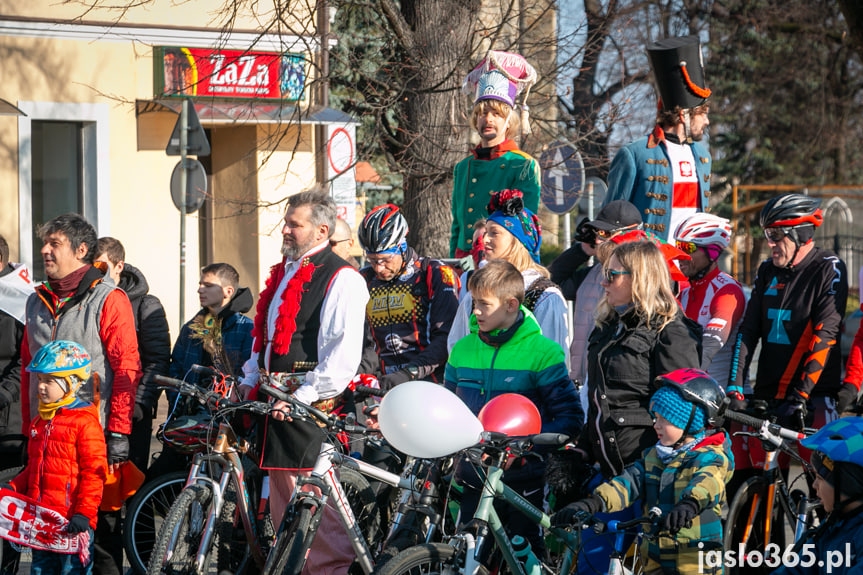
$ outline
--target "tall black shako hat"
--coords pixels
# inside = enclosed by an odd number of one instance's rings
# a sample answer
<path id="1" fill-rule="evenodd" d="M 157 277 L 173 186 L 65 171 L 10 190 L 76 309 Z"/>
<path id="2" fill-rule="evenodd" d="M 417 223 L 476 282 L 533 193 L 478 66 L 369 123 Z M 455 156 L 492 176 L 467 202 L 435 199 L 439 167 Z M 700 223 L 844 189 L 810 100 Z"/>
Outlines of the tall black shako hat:
<path id="1" fill-rule="evenodd" d="M 647 51 L 660 97 L 662 110 L 672 111 L 677 105 L 682 109 L 693 108 L 704 104 L 712 93 L 705 83 L 701 46 L 697 36 L 687 36 L 662 39 L 648 46 Z"/>

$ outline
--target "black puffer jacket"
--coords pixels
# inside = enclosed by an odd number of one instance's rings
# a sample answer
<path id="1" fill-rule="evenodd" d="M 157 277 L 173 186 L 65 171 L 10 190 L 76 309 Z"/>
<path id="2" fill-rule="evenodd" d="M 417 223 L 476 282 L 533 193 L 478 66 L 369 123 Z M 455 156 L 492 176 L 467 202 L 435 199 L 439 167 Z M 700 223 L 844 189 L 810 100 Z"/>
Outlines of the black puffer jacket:
<path id="1" fill-rule="evenodd" d="M 637 460 L 645 449 L 655 444 L 657 440 L 648 406 L 655 388 L 653 382 L 656 377 L 681 368 L 700 368 L 699 335 L 692 333 L 683 320 L 682 313 L 660 331 L 648 327 L 631 308 L 625 314 L 595 328 L 590 337 L 588 347 L 588 418 L 577 445 L 587 453 L 592 462 L 599 462 L 604 477 L 618 476 L 625 466 Z"/>
<path id="2" fill-rule="evenodd" d="M 152 379 L 153 374 L 167 375 L 171 356 L 171 341 L 167 319 L 164 309 L 158 298 L 148 293 L 149 286 L 141 271 L 126 262 L 120 277 L 120 288 L 127 294 L 133 310 L 143 374 L 137 389 L 136 401 L 145 411 L 154 409 L 160 394 L 157 384 Z"/>
<path id="3" fill-rule="evenodd" d="M 20 402 L 21 374 L 21 359 L 20 354 L 24 325 L 11 316 L 0 310 L 0 436 L 19 433 L 22 428 L 22 418 Z M 8 264 L 4 269 L 0 270 L 0 277 L 5 276 L 15 270 Z M 7 467 L 0 463 L 0 468 Z"/>

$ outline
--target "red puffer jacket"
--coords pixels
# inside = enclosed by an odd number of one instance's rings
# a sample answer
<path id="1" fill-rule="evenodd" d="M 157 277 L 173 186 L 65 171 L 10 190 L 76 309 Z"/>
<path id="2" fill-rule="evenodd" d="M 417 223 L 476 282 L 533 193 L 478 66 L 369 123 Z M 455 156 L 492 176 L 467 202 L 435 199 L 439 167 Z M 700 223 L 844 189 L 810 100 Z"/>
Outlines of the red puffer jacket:
<path id="1" fill-rule="evenodd" d="M 28 465 L 11 483 L 15 490 L 36 500 L 47 507 L 55 509 L 70 518 L 77 513 L 90 518 L 90 526 L 95 529 L 98 509 L 102 498 L 102 491 L 107 472 L 106 446 L 102 427 L 95 406 L 83 402 L 79 407 L 60 408 L 51 420 L 34 419 L 29 429 Z"/>

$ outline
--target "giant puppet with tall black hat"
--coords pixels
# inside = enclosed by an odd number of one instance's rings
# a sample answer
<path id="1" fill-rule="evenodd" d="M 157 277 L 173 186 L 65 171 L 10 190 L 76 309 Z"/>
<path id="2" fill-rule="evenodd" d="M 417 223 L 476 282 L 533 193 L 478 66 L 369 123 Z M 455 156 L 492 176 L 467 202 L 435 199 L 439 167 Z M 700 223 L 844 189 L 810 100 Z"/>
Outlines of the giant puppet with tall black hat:
<path id="1" fill-rule="evenodd" d="M 648 46 L 647 50 L 659 95 L 659 108 L 664 111 L 674 111 L 678 109 L 684 114 L 684 125 L 687 140 L 691 141 L 689 119 L 690 110 L 707 103 L 712 91 L 706 85 L 701 45 L 696 35 L 661 39 Z"/>

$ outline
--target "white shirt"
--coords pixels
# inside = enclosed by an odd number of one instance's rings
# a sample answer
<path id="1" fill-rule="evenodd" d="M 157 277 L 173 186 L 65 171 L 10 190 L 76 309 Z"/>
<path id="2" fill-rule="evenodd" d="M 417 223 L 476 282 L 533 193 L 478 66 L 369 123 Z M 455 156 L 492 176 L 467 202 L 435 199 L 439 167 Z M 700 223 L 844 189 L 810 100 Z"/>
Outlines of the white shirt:
<path id="1" fill-rule="evenodd" d="M 341 393 L 356 373 L 362 357 L 363 335 L 366 305 L 369 298 L 366 282 L 354 268 L 346 267 L 335 274 L 322 305 L 317 343 L 318 349 L 318 363 L 314 370 L 307 373 L 305 383 L 296 390 L 294 397 L 304 403 L 310 404 L 321 399 L 328 399 Z M 316 253 L 327 246 L 327 241 L 312 248 L 297 260 L 286 261 L 284 277 L 277 288 L 269 305 L 267 317 L 267 333 L 275 333 L 275 324 L 282 301 L 282 295 L 289 281 L 298 270 L 304 258 Z M 244 377 L 242 385 L 253 386 L 257 384 L 259 374 L 258 362 L 259 354 L 254 351 L 243 367 Z M 265 367 L 268 371 L 273 342 L 268 342 L 265 351 Z"/>
<path id="2" fill-rule="evenodd" d="M 567 324 L 567 305 L 561 291 L 555 285 L 545 290 L 540 296 L 532 313 L 536 319 L 544 336 L 558 343 L 564 349 L 566 365 L 570 366 L 570 336 Z M 456 342 L 470 333 L 470 318 L 472 307 L 472 298 L 469 291 L 465 290 L 464 294 L 459 296 L 459 307 L 453 320 L 453 324 L 448 336 L 447 346 L 450 353 Z M 540 276 L 539 272 L 529 269 L 522 272 L 526 290 Z M 463 278 L 463 286 L 467 283 Z"/>

